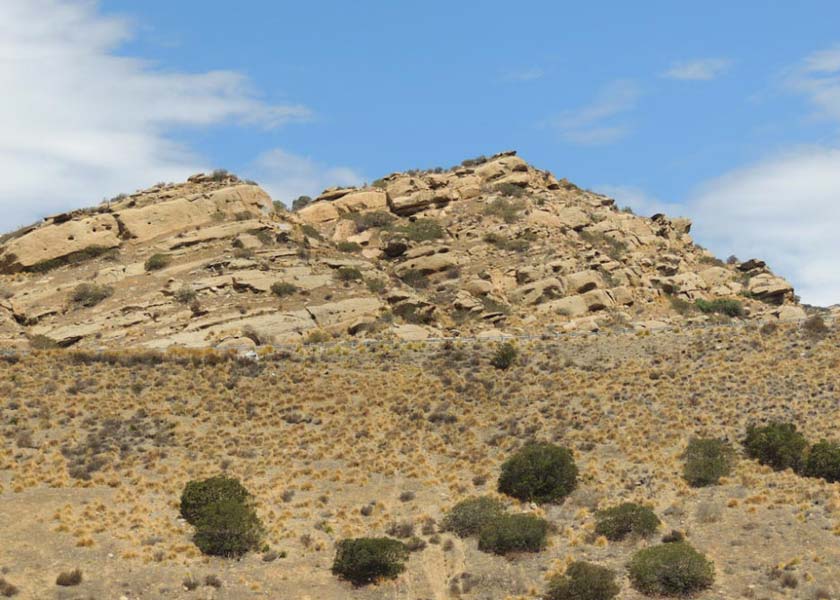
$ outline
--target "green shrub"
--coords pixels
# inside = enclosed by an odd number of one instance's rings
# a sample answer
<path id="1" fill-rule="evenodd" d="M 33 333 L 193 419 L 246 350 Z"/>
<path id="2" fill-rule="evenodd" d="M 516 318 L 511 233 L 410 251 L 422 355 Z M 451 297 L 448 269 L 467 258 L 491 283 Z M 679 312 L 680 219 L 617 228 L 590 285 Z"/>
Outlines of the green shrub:
<path id="1" fill-rule="evenodd" d="M 595 530 L 596 534 L 605 536 L 609 540 L 616 541 L 621 540 L 632 534 L 642 537 L 646 537 L 654 533 L 660 524 L 660 520 L 650 508 L 637 504 L 628 502 L 598 512 L 596 516 L 596 525 Z"/>
<path id="2" fill-rule="evenodd" d="M 355 242 L 343 241 L 337 244 L 337 249 L 342 252 L 357 252 L 362 249 L 361 245 Z"/>
<path id="3" fill-rule="evenodd" d="M 505 370 L 511 366 L 517 358 L 518 352 L 515 346 L 511 342 L 506 342 L 501 345 L 498 348 L 491 359 L 491 363 L 496 369 Z"/>
<path id="4" fill-rule="evenodd" d="M 338 542 L 332 570 L 333 574 L 349 581 L 356 585 L 362 585 L 374 582 L 380 579 L 394 579 L 405 570 L 405 564 L 409 555 L 409 549 L 401 542 L 391 538 L 384 537 L 380 538 L 364 538 L 346 539 Z"/>
<path id="5" fill-rule="evenodd" d="M 44 273 L 66 265 L 79 264 L 100 257 L 112 259 L 118 257 L 118 249 L 96 245 L 92 245 L 62 257 L 41 261 L 25 269 L 30 272 Z"/>
<path id="6" fill-rule="evenodd" d="M 511 183 L 502 183 L 497 185 L 495 189 L 500 194 L 504 196 L 515 198 L 519 198 L 525 195 L 525 189 L 518 185 Z"/>
<path id="7" fill-rule="evenodd" d="M 223 476 L 216 476 L 203 480 L 189 481 L 182 492 L 180 503 L 180 514 L 189 524 L 196 525 L 202 509 L 211 504 L 226 501 L 245 503 L 250 501 L 251 496 L 247 489 L 236 479 Z"/>
<path id="8" fill-rule="evenodd" d="M 818 443 L 813 445 L 807 455 L 802 470 L 803 475 L 810 477 L 822 478 L 829 482 L 836 482 L 840 481 L 840 444 L 823 440 Z"/>
<path id="9" fill-rule="evenodd" d="M 694 438 L 689 441 L 688 446 L 683 456 L 685 462 L 683 472 L 685 480 L 693 487 L 702 487 L 717 484 L 721 477 L 728 476 L 732 471 L 736 458 L 735 452 L 731 445 L 724 440 L 709 438 Z"/>
<path id="10" fill-rule="evenodd" d="M 289 296 L 297 292 L 298 288 L 294 284 L 287 282 L 280 281 L 272 284 L 270 289 L 273 294 L 279 297 Z"/>
<path id="11" fill-rule="evenodd" d="M 165 254 L 157 253 L 148 258 L 144 263 L 144 267 L 147 272 L 157 270 L 163 269 L 171 264 L 171 257 Z"/>
<path id="12" fill-rule="evenodd" d="M 483 240 L 501 250 L 523 252 L 530 247 L 530 241 L 523 238 L 512 239 L 495 233 L 489 233 L 484 236 Z"/>
<path id="13" fill-rule="evenodd" d="M 174 297 L 176 301 L 182 304 L 189 304 L 194 301 L 197 297 L 197 292 L 193 288 L 186 284 L 184 284 L 174 293 Z"/>
<path id="14" fill-rule="evenodd" d="M 505 508 L 503 502 L 488 496 L 482 496 L 465 499 L 454 506 L 445 516 L 441 526 L 444 531 L 450 531 L 462 538 L 479 534 L 484 525 L 505 513 Z"/>
<path id="15" fill-rule="evenodd" d="M 797 470 L 801 467 L 804 454 L 808 445 L 804 436 L 796 430 L 796 426 L 791 423 L 772 422 L 763 427 L 749 426 L 744 444 L 747 455 L 751 458 L 757 459 L 761 464 L 770 466 L 775 470 L 783 470 L 789 468 Z"/>
<path id="16" fill-rule="evenodd" d="M 323 240 L 323 237 L 316 227 L 310 224 L 305 224 L 301 226 L 301 230 L 305 236 L 313 238 L 317 240 Z"/>
<path id="17" fill-rule="evenodd" d="M 368 211 L 359 213 L 349 213 L 345 216 L 355 222 L 358 230 L 361 232 L 374 228 L 387 228 L 391 226 L 395 220 L 395 216 L 386 211 Z"/>
<path id="18" fill-rule="evenodd" d="M 312 198 L 308 196 L 303 195 L 293 200 L 292 205 L 292 211 L 298 211 L 312 203 Z"/>
<path id="19" fill-rule="evenodd" d="M 617 596 L 620 591 L 620 586 L 615 582 L 616 576 L 615 572 L 607 568 L 581 561 L 577 561 L 569 565 L 564 574 L 554 576 L 550 579 L 545 597 L 546 600 L 609 600 Z"/>
<path id="20" fill-rule="evenodd" d="M 636 590 L 648 595 L 683 596 L 709 588 L 714 582 L 714 565 L 706 557 L 684 542 L 676 542 L 649 547 L 639 551 L 632 557 L 628 567 L 631 583 Z"/>
<path id="21" fill-rule="evenodd" d="M 370 278 L 365 281 L 368 290 L 374 293 L 379 293 L 385 290 L 386 284 L 382 279 L 376 278 Z"/>
<path id="22" fill-rule="evenodd" d="M 480 551 L 502 555 L 512 552 L 539 552 L 545 547 L 548 525 L 547 521 L 535 515 L 529 514 L 503 514 L 492 519 L 482 526 L 479 533 L 478 547 Z"/>
<path id="23" fill-rule="evenodd" d="M 520 200 L 510 200 L 506 198 L 498 198 L 487 204 L 484 211 L 486 215 L 495 216 L 501 219 L 506 223 L 510 224 L 519 220 L 521 211 L 525 208 L 524 202 Z M 517 189 L 522 190 L 517 186 L 513 186 Z"/>
<path id="24" fill-rule="evenodd" d="M 103 285 L 84 283 L 77 286 L 74 290 L 71 296 L 72 302 L 83 307 L 92 307 L 97 305 L 109 297 L 113 294 L 113 288 Z"/>
<path id="25" fill-rule="evenodd" d="M 416 269 L 410 269 L 401 276 L 402 281 L 408 285 L 416 289 L 423 289 L 429 286 L 430 282 L 428 276 L 421 271 Z"/>
<path id="26" fill-rule="evenodd" d="M 264 528 L 250 503 L 228 498 L 202 506 L 198 514 L 194 542 L 201 552 L 207 555 L 227 557 L 239 557 L 252 550 L 258 549 L 264 536 Z"/>
<path id="27" fill-rule="evenodd" d="M 286 212 L 287 212 L 288 208 L 283 201 L 275 200 L 272 203 L 274 213 L 280 214 Z"/>
<path id="28" fill-rule="evenodd" d="M 532 443 L 525 446 L 503 463 L 497 488 L 500 492 L 521 500 L 542 503 L 555 502 L 564 498 L 574 490 L 577 484 L 578 471 L 571 452 L 567 449 L 548 443 Z"/>
<path id="29" fill-rule="evenodd" d="M 421 218 L 407 224 L 399 229 L 408 239 L 418 242 L 444 238 L 445 233 L 443 228 L 436 220 L 425 218 Z"/>
<path id="30" fill-rule="evenodd" d="M 740 301 L 731 299 L 717 299 L 710 301 L 699 299 L 695 301 L 695 305 L 703 314 L 723 314 L 732 317 L 742 317 L 744 313 L 743 305 Z"/>
<path id="31" fill-rule="evenodd" d="M 830 331 L 821 315 L 814 315 L 803 321 L 802 328 L 806 334 L 814 338 L 821 338 L 828 334 Z"/>
<path id="32" fill-rule="evenodd" d="M 357 267 L 340 267 L 337 272 L 337 278 L 341 281 L 357 281 L 362 279 L 362 273 Z"/>

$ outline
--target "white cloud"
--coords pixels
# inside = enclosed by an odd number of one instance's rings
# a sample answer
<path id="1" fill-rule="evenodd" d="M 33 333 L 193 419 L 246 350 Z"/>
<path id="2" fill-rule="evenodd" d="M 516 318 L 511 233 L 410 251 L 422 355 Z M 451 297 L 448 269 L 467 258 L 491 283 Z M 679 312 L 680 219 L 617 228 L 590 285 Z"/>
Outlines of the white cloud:
<path id="1" fill-rule="evenodd" d="M 99 14 L 96 0 L 3 0 L 0 4 L 0 134 L 0 208 L 3 212 L 2 231 L 57 211 L 94 203 L 104 196 L 135 189 L 162 180 L 178 180 L 208 165 L 190 148 L 178 143 L 171 133 L 178 128 L 211 126 L 229 122 L 270 127 L 309 117 L 309 111 L 303 106 L 270 104 L 258 98 L 243 75 L 229 71 L 194 73 L 165 71 L 148 62 L 115 54 L 133 31 L 128 21 Z"/>
<path id="2" fill-rule="evenodd" d="M 804 301 L 816 304 L 828 305 L 840 302 L 840 274 L 836 257 L 840 256 L 840 162 L 840 148 L 808 148 L 792 152 L 734 171 L 703 185 L 689 201 L 688 208 L 697 225 L 696 234 L 720 255 L 733 253 L 742 258 L 758 257 L 766 260 L 775 271 L 793 281 Z"/>
<path id="3" fill-rule="evenodd" d="M 555 130 L 563 140 L 580 145 L 601 145 L 615 142 L 628 134 L 632 128 L 618 117 L 635 108 L 641 91 L 633 80 L 617 80 L 604 87 L 589 104 L 578 109 L 565 111 L 545 123 Z"/>
<path id="4" fill-rule="evenodd" d="M 729 69 L 732 63 L 731 60 L 720 58 L 708 58 L 674 63 L 667 71 L 663 73 L 663 77 L 679 80 L 702 81 L 706 81 L 715 79 Z"/>
<path id="5" fill-rule="evenodd" d="M 789 89 L 806 97 L 816 109 L 819 116 L 840 122 L 840 46 L 814 53 L 806 58 L 802 63 L 788 72 L 785 82 Z"/>
<path id="6" fill-rule="evenodd" d="M 682 205 L 666 202 L 652 196 L 639 187 L 605 184 L 593 186 L 596 191 L 616 200 L 616 205 L 622 208 L 629 207 L 638 215 L 648 217 L 658 213 L 662 213 L 673 217 L 682 215 L 685 209 Z"/>
<path id="7" fill-rule="evenodd" d="M 342 166 L 334 167 L 323 165 L 310 158 L 292 154 L 281 149 L 274 149 L 260 155 L 247 174 L 257 180 L 270 194 L 274 199 L 279 200 L 290 206 L 293 200 L 302 195 L 315 197 L 328 187 L 360 185 L 363 181 L 363 177 L 351 168 Z"/>

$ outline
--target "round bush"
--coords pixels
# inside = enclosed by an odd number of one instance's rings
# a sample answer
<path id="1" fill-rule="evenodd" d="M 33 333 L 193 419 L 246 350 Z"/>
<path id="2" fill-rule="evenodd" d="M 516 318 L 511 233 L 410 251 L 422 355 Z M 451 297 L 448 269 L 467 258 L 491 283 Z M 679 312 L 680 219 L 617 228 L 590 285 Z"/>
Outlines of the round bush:
<path id="1" fill-rule="evenodd" d="M 264 534 L 263 526 L 251 505 L 229 499 L 205 505 L 201 510 L 196 523 L 196 531 L 193 541 L 202 553 L 215 556 L 232 557 L 239 557 L 251 550 L 258 549 Z"/>
<path id="2" fill-rule="evenodd" d="M 208 505 L 224 501 L 230 501 L 240 503 L 247 503 L 251 497 L 250 493 L 241 484 L 237 479 L 221 476 L 217 476 L 208 479 L 188 482 L 181 495 L 180 514 L 189 523 L 196 526 L 202 511 Z"/>
<path id="3" fill-rule="evenodd" d="M 646 537 L 654 533 L 660 524 L 660 520 L 650 508 L 633 503 L 624 503 L 617 506 L 598 512 L 596 516 L 597 520 L 595 530 L 598 535 L 602 535 L 613 541 L 621 540 L 631 534 Z"/>
<path id="4" fill-rule="evenodd" d="M 636 590 L 649 595 L 680 596 L 686 595 L 709 588 L 714 583 L 714 566 L 706 557 L 684 542 L 676 542 L 650 547 L 639 551 L 632 557 L 628 567 L 631 583 Z"/>
<path id="5" fill-rule="evenodd" d="M 576 487 L 578 471 L 570 450 L 547 443 L 533 443 L 525 446 L 503 463 L 497 488 L 500 492 L 521 500 L 541 503 L 556 502 L 568 496 Z"/>
<path id="6" fill-rule="evenodd" d="M 336 553 L 332 570 L 333 574 L 349 581 L 356 585 L 362 585 L 374 582 L 379 579 L 393 579 L 405 570 L 405 564 L 409 555 L 409 551 L 405 544 L 392 538 L 383 537 L 381 538 L 364 538 L 346 539 L 338 542 Z"/>
<path id="7" fill-rule="evenodd" d="M 761 464 L 770 466 L 775 470 L 783 470 L 789 468 L 797 470 L 801 467 L 804 454 L 808 444 L 804 436 L 796 430 L 796 426 L 791 423 L 773 422 L 763 427 L 748 426 L 744 445 L 748 456 L 758 460 Z"/>
<path id="8" fill-rule="evenodd" d="M 836 482 L 840 481 L 840 444 L 823 440 L 812 446 L 805 459 L 802 471 L 803 475 L 810 477 L 822 478 L 829 482 Z"/>
<path id="9" fill-rule="evenodd" d="M 494 498 L 485 496 L 469 498 L 458 503 L 445 515 L 442 525 L 443 531 L 450 531 L 462 538 L 479 534 L 482 527 L 487 523 L 505 513 L 505 508 L 502 502 Z"/>
<path id="10" fill-rule="evenodd" d="M 615 597 L 621 589 L 615 580 L 616 576 L 613 570 L 586 562 L 579 561 L 570 564 L 564 574 L 554 576 L 550 579 L 545 597 L 546 600 L 609 600 Z"/>
<path id="11" fill-rule="evenodd" d="M 504 514 L 489 521 L 480 529 L 478 547 L 480 551 L 502 555 L 512 552 L 540 552 L 545 546 L 548 529 L 548 522 L 542 518 L 529 514 L 516 514 L 512 515 Z"/>
<path id="12" fill-rule="evenodd" d="M 707 438 L 695 438 L 690 440 L 683 457 L 685 461 L 684 468 L 684 478 L 692 487 L 702 487 L 712 485 L 717 485 L 721 477 L 728 476 L 732 471 L 735 461 L 735 452 L 731 445 L 724 440 Z"/>
<path id="13" fill-rule="evenodd" d="M 501 345 L 494 354 L 491 360 L 491 364 L 497 369 L 502 370 L 508 369 L 514 362 L 518 353 L 514 345 L 508 342 Z"/>
<path id="14" fill-rule="evenodd" d="M 149 271 L 159 270 L 168 266 L 171 262 L 171 258 L 169 255 L 157 253 L 153 255 L 146 260 L 144 264 L 145 271 Z"/>

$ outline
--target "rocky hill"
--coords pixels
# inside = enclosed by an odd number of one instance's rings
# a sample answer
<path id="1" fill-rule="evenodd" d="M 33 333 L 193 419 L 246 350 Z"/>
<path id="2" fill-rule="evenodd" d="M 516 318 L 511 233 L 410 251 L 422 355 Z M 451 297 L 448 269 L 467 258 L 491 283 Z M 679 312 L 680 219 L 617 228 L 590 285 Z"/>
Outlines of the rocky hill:
<path id="1" fill-rule="evenodd" d="M 618 208 L 611 198 L 582 189 L 528 164 L 510 151 L 467 161 L 450 170 L 397 172 L 362 188 L 332 188 L 294 213 L 278 208 L 261 188 L 224 172 L 195 175 L 183 184 L 164 184 L 87 209 L 56 215 L 0 238 L 0 345 L 24 347 L 246 347 L 348 336 L 414 338 L 530 334 L 611 327 L 645 330 L 733 316 L 751 319 L 794 319 L 804 317 L 791 285 L 758 259 L 721 261 L 692 241 L 690 221 L 658 214 L 646 218 Z"/>

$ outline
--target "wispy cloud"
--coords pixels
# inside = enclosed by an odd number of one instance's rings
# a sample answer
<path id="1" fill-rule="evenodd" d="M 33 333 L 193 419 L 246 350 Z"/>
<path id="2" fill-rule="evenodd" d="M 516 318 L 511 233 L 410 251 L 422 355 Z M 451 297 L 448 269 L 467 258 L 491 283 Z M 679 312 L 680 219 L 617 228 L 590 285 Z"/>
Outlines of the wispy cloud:
<path id="1" fill-rule="evenodd" d="M 279 200 L 290 206 L 293 200 L 301 195 L 316 196 L 328 187 L 358 185 L 363 182 L 363 178 L 355 169 L 344 166 L 330 166 L 322 164 L 308 157 L 297 155 L 277 148 L 261 154 L 247 171 L 247 175 L 257 180 L 270 194 L 274 199 Z"/>
<path id="2" fill-rule="evenodd" d="M 666 71 L 661 76 L 671 79 L 695 81 L 706 81 L 715 79 L 727 71 L 732 66 L 732 60 L 721 58 L 706 58 L 687 61 L 676 62 Z"/>
<path id="3" fill-rule="evenodd" d="M 98 201 L 104 195 L 127 191 L 161 180 L 177 180 L 208 166 L 195 149 L 177 142 L 174 132 L 185 127 L 202 128 L 228 123 L 269 128 L 308 118 L 311 112 L 302 105 L 269 103 L 260 98 L 244 75 L 229 71 L 190 73 L 159 69 L 151 63 L 117 54 L 134 31 L 129 21 L 100 14 L 96 0 L 3 0 L 0 4 L 0 79 L 4 90 L 0 98 L 0 156 L 0 206 L 4 230 L 53 212 Z"/>
<path id="4" fill-rule="evenodd" d="M 504 71 L 501 77 L 502 81 L 511 82 L 525 82 L 534 81 L 543 78 L 545 74 L 544 70 L 539 67 L 534 66 L 517 69 L 512 69 Z"/>
<path id="5" fill-rule="evenodd" d="M 631 130 L 630 124 L 620 118 L 635 107 L 642 92 L 637 83 L 631 80 L 617 80 L 604 87 L 589 104 L 577 109 L 565 111 L 546 121 L 546 125 L 555 130 L 564 141 L 584 145 L 598 145 L 612 143 L 627 135 Z"/>
<path id="6" fill-rule="evenodd" d="M 798 65 L 788 71 L 784 81 L 788 89 L 805 96 L 816 109 L 819 116 L 833 120 L 840 124 L 840 45 L 814 53 L 807 57 Z"/>

